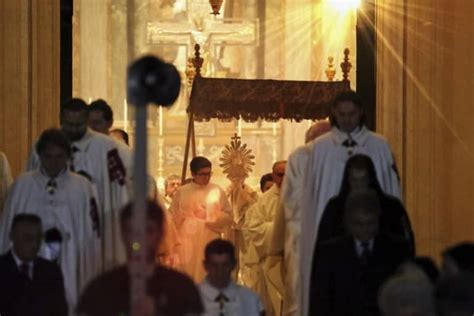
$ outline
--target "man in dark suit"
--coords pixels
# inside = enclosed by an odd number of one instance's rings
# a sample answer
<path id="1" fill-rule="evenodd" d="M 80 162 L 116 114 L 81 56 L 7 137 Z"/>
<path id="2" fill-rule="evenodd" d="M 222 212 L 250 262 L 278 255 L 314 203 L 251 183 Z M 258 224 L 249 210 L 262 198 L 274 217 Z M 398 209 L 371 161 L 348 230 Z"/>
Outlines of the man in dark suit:
<path id="1" fill-rule="evenodd" d="M 58 265 L 38 257 L 37 256 L 43 236 L 41 220 L 37 215 L 23 213 L 15 216 L 13 220 L 10 235 L 13 246 L 10 251 L 0 257 L 0 315 L 13 316 L 60 316 L 67 315 L 67 307 L 62 275 Z"/>
<path id="2" fill-rule="evenodd" d="M 309 315 L 327 316 L 366 316 L 379 315 L 377 304 L 377 293 L 380 286 L 394 271 L 399 264 L 409 256 L 407 249 L 401 242 L 393 240 L 379 230 L 380 206 L 377 194 L 373 189 L 351 193 L 346 200 L 344 219 L 348 235 L 322 243 L 317 257 L 313 262 L 311 284 Z"/>

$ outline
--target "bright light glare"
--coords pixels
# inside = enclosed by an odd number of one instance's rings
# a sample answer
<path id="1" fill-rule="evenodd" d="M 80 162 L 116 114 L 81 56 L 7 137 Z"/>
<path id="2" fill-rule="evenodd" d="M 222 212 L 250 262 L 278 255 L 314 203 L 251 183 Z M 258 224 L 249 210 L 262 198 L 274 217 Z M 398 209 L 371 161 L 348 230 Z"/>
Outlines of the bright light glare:
<path id="1" fill-rule="evenodd" d="M 330 0 L 331 5 L 341 13 L 346 13 L 352 10 L 355 10 L 360 6 L 361 0 Z"/>
<path id="2" fill-rule="evenodd" d="M 220 191 L 217 189 L 212 189 L 208 194 L 206 201 L 208 204 L 212 204 L 217 203 L 220 199 Z"/>

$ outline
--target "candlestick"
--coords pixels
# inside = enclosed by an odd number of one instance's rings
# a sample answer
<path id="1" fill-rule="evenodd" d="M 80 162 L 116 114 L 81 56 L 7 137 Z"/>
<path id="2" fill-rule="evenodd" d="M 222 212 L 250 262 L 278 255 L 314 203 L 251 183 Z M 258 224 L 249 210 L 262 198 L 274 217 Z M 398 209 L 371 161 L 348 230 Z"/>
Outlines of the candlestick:
<path id="1" fill-rule="evenodd" d="M 160 105 L 159 110 L 159 136 L 162 136 L 163 134 L 163 109 Z"/>
<path id="2" fill-rule="evenodd" d="M 125 132 L 127 132 L 128 124 L 128 106 L 127 101 L 124 97 L 124 102 L 123 107 L 124 105 L 123 112 L 124 112 L 123 116 L 124 124 L 123 122 L 124 127 L 123 127 Z M 161 107 L 160 108 L 161 110 Z"/>
<path id="3" fill-rule="evenodd" d="M 242 121 L 240 117 L 239 116 L 238 123 L 238 129 L 237 133 L 239 137 L 242 135 Z"/>

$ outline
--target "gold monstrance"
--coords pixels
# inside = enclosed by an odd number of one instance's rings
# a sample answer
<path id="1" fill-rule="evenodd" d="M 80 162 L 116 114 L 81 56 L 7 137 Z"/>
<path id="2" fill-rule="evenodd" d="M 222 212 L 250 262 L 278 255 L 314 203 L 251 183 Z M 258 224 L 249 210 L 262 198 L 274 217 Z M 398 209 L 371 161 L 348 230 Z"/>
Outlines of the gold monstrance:
<path id="1" fill-rule="evenodd" d="M 233 184 L 243 183 L 245 180 L 253 170 L 252 168 L 255 164 L 254 160 L 255 156 L 251 154 L 252 150 L 246 147 L 248 145 L 241 142 L 241 138 L 236 133 L 231 139 L 230 145 L 226 145 L 223 151 L 220 159 L 221 163 L 219 166 L 223 168 L 223 172 L 227 177 Z"/>

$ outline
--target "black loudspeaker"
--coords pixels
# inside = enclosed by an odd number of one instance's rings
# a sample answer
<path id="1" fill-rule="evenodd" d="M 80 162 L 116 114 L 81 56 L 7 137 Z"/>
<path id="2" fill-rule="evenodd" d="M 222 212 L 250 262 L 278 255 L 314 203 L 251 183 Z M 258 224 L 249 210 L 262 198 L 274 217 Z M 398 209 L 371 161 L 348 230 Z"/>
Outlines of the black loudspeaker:
<path id="1" fill-rule="evenodd" d="M 128 101 L 137 106 L 144 106 L 149 103 L 153 103 L 160 106 L 171 106 L 178 97 L 181 85 L 181 80 L 179 74 L 174 65 L 166 63 L 159 59 L 153 56 L 145 56 L 135 61 L 129 65 L 128 72 L 127 85 Z"/>

